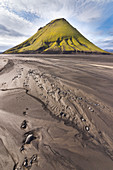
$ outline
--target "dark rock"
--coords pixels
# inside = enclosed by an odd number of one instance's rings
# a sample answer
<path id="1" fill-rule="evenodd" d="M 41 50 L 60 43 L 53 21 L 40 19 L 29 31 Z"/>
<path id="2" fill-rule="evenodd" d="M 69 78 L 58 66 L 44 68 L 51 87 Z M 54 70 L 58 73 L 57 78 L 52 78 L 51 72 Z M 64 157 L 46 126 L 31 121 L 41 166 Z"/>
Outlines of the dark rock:
<path id="1" fill-rule="evenodd" d="M 65 113 L 63 112 L 61 112 L 60 115 L 61 116 Z"/>
<path id="2" fill-rule="evenodd" d="M 66 114 L 64 112 L 64 117 L 66 117 Z"/>
<path id="3" fill-rule="evenodd" d="M 85 126 L 85 130 L 88 131 L 90 130 L 89 126 Z"/>
<path id="4" fill-rule="evenodd" d="M 83 121 L 86 122 L 86 118 L 85 120 L 82 115 L 81 118 L 80 118 L 83 123 Z"/>
<path id="5" fill-rule="evenodd" d="M 32 156 L 30 160 L 30 162 L 31 166 L 34 162 L 37 162 L 37 154 L 36 154 Z"/>
<path id="6" fill-rule="evenodd" d="M 23 115 L 26 115 L 27 114 L 25 110 L 23 113 Z"/>
<path id="7" fill-rule="evenodd" d="M 32 141 L 37 138 L 32 134 L 30 134 L 26 137 L 25 142 L 25 144 L 30 144 L 31 142 Z"/>
<path id="8" fill-rule="evenodd" d="M 22 165 L 23 167 L 27 167 L 28 165 L 28 161 L 27 157 L 25 157 Z"/>
<path id="9" fill-rule="evenodd" d="M 18 163 L 15 163 L 13 169 L 13 170 L 17 170 L 17 167 Z"/>
<path id="10" fill-rule="evenodd" d="M 27 127 L 27 122 L 28 121 L 24 120 L 21 125 L 21 128 L 24 129 Z"/>
<path id="11" fill-rule="evenodd" d="M 25 149 L 23 144 L 20 149 L 20 152 L 24 151 Z"/>

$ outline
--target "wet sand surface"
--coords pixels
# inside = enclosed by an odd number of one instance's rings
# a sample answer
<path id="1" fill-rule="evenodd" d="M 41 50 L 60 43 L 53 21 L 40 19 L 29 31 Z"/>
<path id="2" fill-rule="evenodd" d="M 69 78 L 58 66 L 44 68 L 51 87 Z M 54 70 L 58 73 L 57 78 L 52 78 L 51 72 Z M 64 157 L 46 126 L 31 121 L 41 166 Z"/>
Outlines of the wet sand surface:
<path id="1" fill-rule="evenodd" d="M 20 55 L 0 55 L 0 170 L 59 170 L 112 170 L 113 168 L 113 90 L 113 55 L 82 55 Z"/>

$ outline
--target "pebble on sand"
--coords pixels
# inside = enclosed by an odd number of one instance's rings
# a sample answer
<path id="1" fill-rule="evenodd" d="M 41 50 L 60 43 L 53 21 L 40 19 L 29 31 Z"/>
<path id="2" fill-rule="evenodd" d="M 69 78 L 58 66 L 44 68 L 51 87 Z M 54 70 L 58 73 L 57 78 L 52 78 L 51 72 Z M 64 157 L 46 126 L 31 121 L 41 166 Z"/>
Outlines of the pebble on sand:
<path id="1" fill-rule="evenodd" d="M 85 130 L 88 131 L 90 130 L 89 126 L 85 126 Z"/>

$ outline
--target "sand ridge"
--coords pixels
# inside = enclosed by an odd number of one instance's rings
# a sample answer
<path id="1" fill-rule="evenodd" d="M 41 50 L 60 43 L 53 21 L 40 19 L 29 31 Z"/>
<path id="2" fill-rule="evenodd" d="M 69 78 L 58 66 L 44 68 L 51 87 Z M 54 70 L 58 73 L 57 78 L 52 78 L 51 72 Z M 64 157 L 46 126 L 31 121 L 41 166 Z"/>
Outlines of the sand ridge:
<path id="1" fill-rule="evenodd" d="M 113 69 L 113 66 L 102 65 L 92 64 L 90 65 L 103 68 L 106 68 Z"/>

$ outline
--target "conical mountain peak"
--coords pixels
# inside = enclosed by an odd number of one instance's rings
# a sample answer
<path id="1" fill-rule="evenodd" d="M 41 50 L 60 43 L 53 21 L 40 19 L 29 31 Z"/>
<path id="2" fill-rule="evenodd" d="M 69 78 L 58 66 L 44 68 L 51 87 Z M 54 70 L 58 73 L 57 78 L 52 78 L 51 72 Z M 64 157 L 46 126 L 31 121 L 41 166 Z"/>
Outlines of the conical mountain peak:
<path id="1" fill-rule="evenodd" d="M 93 53 L 93 52 L 98 53 L 108 53 L 103 50 L 99 48 L 92 43 L 88 40 L 75 28 L 67 21 L 63 18 L 58 18 L 60 19 L 53 20 L 50 22 L 45 26 L 38 29 L 37 33 L 19 45 L 10 49 L 4 52 L 7 53 L 74 53 L 78 52 Z"/>

